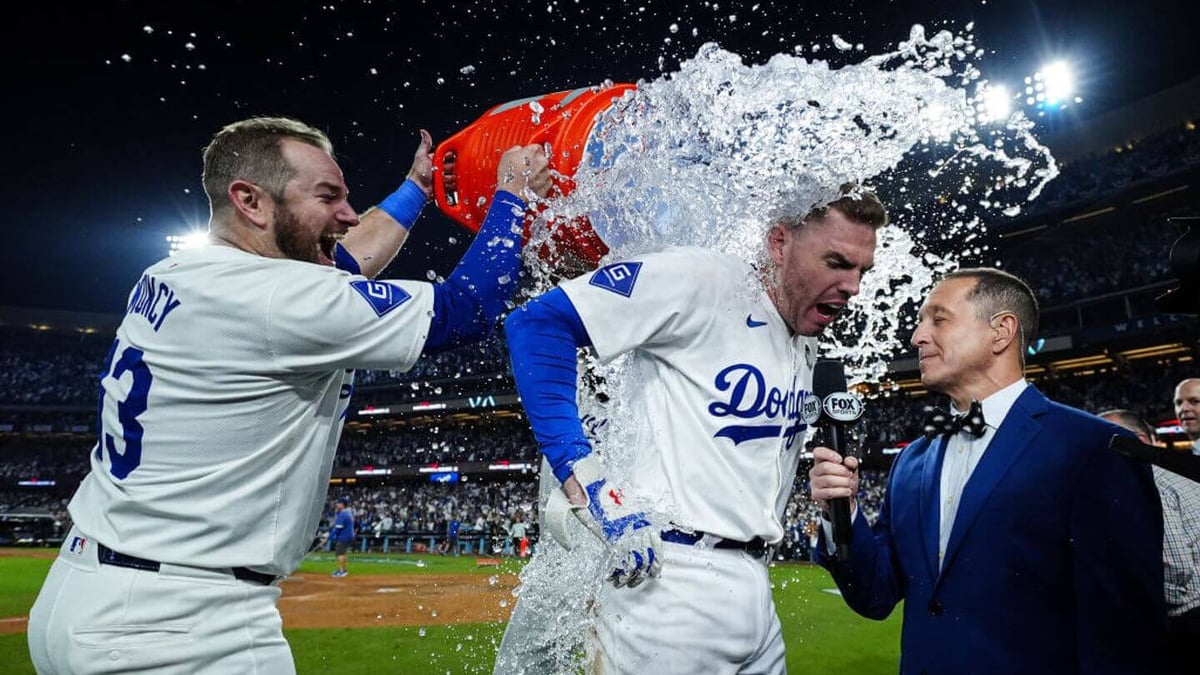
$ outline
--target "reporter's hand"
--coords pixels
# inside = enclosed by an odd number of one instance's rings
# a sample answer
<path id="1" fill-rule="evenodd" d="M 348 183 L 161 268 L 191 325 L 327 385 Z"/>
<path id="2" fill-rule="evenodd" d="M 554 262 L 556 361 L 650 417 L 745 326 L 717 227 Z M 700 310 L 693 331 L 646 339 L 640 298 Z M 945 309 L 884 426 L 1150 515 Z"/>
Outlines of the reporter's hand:
<path id="1" fill-rule="evenodd" d="M 609 481 L 604 464 L 593 454 L 575 462 L 573 471 L 587 498 L 586 506 L 577 506 L 574 510 L 576 516 L 586 527 L 607 544 L 614 555 L 613 570 L 608 578 L 618 587 L 625 585 L 633 587 L 650 577 L 658 576 L 661 569 L 659 554 L 662 545 L 659 532 L 644 511 L 636 511 L 623 503 L 624 499 L 621 490 Z"/>
<path id="2" fill-rule="evenodd" d="M 419 133 L 421 139 L 417 149 L 414 154 L 414 159 L 406 178 L 414 181 L 428 197 L 432 194 L 433 145 L 432 138 L 427 130 L 421 129 Z"/>
<path id="3" fill-rule="evenodd" d="M 811 496 L 825 513 L 829 513 L 829 500 L 849 496 L 852 513 L 856 506 L 855 496 L 859 488 L 858 459 L 853 457 L 843 458 L 833 450 L 823 447 L 817 447 L 813 449 L 814 464 L 809 472 Z"/>
<path id="4" fill-rule="evenodd" d="M 497 171 L 497 189 L 506 191 L 519 196 L 527 201 L 546 197 L 551 187 L 551 173 L 548 166 L 548 160 L 541 145 L 534 144 L 523 146 L 515 146 L 506 151 L 501 157 Z"/>

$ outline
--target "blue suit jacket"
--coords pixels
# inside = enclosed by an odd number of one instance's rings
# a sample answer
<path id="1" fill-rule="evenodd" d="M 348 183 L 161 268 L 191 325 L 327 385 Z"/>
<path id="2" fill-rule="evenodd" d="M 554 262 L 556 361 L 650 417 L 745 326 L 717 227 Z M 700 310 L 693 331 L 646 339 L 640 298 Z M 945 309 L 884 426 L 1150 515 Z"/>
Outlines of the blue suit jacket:
<path id="1" fill-rule="evenodd" d="M 938 564 L 940 477 L 945 440 L 920 439 L 907 446 L 893 466 L 880 516 L 872 528 L 860 513 L 854 522 L 850 561 L 843 563 L 825 557 L 825 541 L 818 546 L 818 561 L 830 570 L 850 608 L 869 618 L 884 619 L 904 599 L 900 672 L 957 675 L 972 673 L 1052 674 L 1089 673 L 1135 674 L 1156 672 L 1166 623 L 1163 593 L 1161 508 L 1149 466 L 1134 464 L 1106 448 L 1112 435 L 1123 431 L 1099 418 L 1053 402 L 1031 386 L 1020 395 L 994 437 L 964 489 L 941 569 Z"/>

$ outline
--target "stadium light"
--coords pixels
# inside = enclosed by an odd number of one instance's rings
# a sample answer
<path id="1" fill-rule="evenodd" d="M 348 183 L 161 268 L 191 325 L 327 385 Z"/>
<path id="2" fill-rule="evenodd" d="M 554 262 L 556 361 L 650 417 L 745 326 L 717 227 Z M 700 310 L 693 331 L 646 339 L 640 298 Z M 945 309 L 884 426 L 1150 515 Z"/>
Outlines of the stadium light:
<path id="1" fill-rule="evenodd" d="M 169 246 L 169 255 L 174 255 L 179 251 L 201 245 L 207 242 L 208 236 L 206 231 L 198 230 L 194 230 L 184 235 L 169 235 L 165 238 Z"/>
<path id="2" fill-rule="evenodd" d="M 1012 109 L 1012 96 L 1007 88 L 1002 85 L 992 85 L 988 84 L 982 88 L 978 110 L 980 120 L 985 123 L 1006 120 L 1010 114 Z"/>
<path id="3" fill-rule="evenodd" d="M 1055 61 L 1045 66 L 1039 71 L 1048 105 L 1054 105 L 1069 100 L 1074 92 L 1074 78 L 1070 68 L 1065 61 Z"/>
<path id="4" fill-rule="evenodd" d="M 1075 94 L 1076 84 L 1073 70 L 1066 61 L 1058 60 L 1046 64 L 1031 77 L 1026 78 L 1024 92 L 1028 104 L 1036 108 L 1040 117 L 1048 113 L 1063 109 L 1072 102 L 1081 103 L 1083 99 Z"/>

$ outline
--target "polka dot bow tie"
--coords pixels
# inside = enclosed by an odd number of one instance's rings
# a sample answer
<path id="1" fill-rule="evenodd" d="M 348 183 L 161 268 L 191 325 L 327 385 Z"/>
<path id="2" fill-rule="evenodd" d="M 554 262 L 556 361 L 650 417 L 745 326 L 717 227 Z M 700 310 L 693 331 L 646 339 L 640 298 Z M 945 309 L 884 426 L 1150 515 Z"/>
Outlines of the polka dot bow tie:
<path id="1" fill-rule="evenodd" d="M 965 413 L 955 416 L 940 408 L 927 408 L 928 416 L 924 425 L 924 435 L 928 438 L 932 439 L 938 436 L 951 436 L 961 431 L 965 432 L 974 438 L 979 438 L 985 433 L 986 425 L 980 401 L 973 401 L 969 410 Z"/>

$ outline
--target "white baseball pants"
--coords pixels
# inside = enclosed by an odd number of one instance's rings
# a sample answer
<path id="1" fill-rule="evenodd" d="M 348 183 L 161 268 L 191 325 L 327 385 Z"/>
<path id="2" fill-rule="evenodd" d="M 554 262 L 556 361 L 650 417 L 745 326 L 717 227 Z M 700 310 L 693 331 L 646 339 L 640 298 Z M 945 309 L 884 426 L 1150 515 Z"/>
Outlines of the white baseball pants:
<path id="1" fill-rule="evenodd" d="M 774 606 L 765 558 L 757 558 L 741 550 L 717 549 L 664 542 L 661 576 L 632 588 L 603 585 L 597 600 L 597 649 L 594 658 L 602 675 L 646 674 L 663 675 L 780 675 L 787 672 L 780 622 Z"/>
<path id="2" fill-rule="evenodd" d="M 28 632 L 30 653 L 37 672 L 43 675 L 73 674 L 80 675 L 152 672 L 159 674 L 295 674 L 295 667 L 276 604 L 281 589 L 239 580 L 226 571 L 164 565 L 156 572 L 99 564 L 96 542 L 74 528 L 68 535 L 31 611 Z"/>

